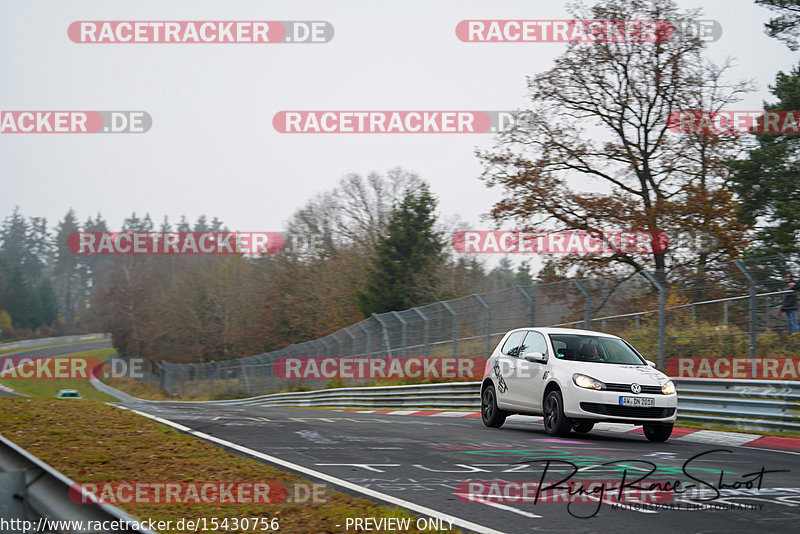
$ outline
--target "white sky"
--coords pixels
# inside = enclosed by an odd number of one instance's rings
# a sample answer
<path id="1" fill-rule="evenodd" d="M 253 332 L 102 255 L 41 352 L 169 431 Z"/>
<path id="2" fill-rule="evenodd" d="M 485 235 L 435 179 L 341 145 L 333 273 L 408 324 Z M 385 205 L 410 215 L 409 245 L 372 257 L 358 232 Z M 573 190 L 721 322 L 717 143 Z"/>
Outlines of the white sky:
<path id="1" fill-rule="evenodd" d="M 281 231 L 287 218 L 314 194 L 332 188 L 345 173 L 383 172 L 396 165 L 418 173 L 431 184 L 445 216 L 459 215 L 475 228 L 489 228 L 479 219 L 500 196 L 500 190 L 488 190 L 478 178 L 482 171 L 473 149 L 492 146 L 492 135 L 288 135 L 274 132 L 271 117 L 280 110 L 511 110 L 525 105 L 525 77 L 548 69 L 566 45 L 527 43 L 465 44 L 455 37 L 455 26 L 462 19 L 569 19 L 564 2 L 524 0 L 493 2 L 472 0 L 202 1 L 85 1 L 57 2 L 0 0 L 0 110 L 145 110 L 154 118 L 149 133 L 118 135 L 0 135 L 0 218 L 8 215 L 17 204 L 25 216 L 44 216 L 53 227 L 71 206 L 82 221 L 99 211 L 115 230 L 131 212 L 148 213 L 158 222 L 167 213 L 174 224 L 183 213 L 193 222 L 200 213 L 221 218 L 233 231 Z M 67 38 L 67 28 L 74 20 L 327 20 L 333 24 L 336 36 L 329 44 L 185 44 L 75 44 Z M 754 78 L 759 89 L 736 108 L 760 110 L 777 71 L 792 69 L 799 55 L 764 34 L 763 25 L 772 15 L 751 0 L 679 0 L 682 8 L 700 7 L 723 27 L 722 39 L 710 45 L 709 57 L 717 61 L 729 56 L 738 62 L 729 79 Z"/>

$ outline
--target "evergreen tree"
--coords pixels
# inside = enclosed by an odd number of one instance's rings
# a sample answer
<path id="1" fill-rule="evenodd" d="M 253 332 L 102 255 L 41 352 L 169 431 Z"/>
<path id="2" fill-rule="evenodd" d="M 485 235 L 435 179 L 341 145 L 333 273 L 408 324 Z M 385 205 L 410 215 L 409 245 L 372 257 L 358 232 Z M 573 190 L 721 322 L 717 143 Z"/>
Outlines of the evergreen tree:
<path id="1" fill-rule="evenodd" d="M 749 159 L 730 162 L 734 172 L 732 177 L 733 188 L 742 200 L 739 216 L 744 223 L 758 225 L 758 237 L 756 245 L 747 252 L 756 256 L 780 253 L 796 253 L 800 252 L 800 160 L 800 136 L 793 134 L 760 134 L 756 136 L 758 146 L 749 152 Z M 788 74 L 781 72 L 777 75 L 776 85 L 770 89 L 779 101 L 774 104 L 765 104 L 764 109 L 770 111 L 800 109 L 800 67 L 796 67 Z"/>
<path id="2" fill-rule="evenodd" d="M 84 306 L 85 291 L 84 284 L 80 263 L 80 256 L 72 253 L 67 247 L 67 240 L 70 235 L 81 230 L 75 212 L 71 208 L 57 227 L 55 240 L 56 250 L 54 267 L 55 293 L 66 320 L 70 323 Z"/>
<path id="3" fill-rule="evenodd" d="M 56 299 L 56 295 L 49 279 L 44 278 L 37 287 L 36 318 L 37 326 L 49 326 L 58 318 L 59 314 L 58 304 Z"/>
<path id="4" fill-rule="evenodd" d="M 13 324 L 15 327 L 28 328 L 35 328 L 40 325 L 36 316 L 38 305 L 38 299 L 35 293 L 31 289 L 23 274 L 21 267 L 18 265 L 13 267 L 11 273 L 7 278 L 3 293 L 3 306 L 13 318 Z"/>
<path id="5" fill-rule="evenodd" d="M 434 211 L 437 203 L 426 184 L 415 190 L 409 190 L 393 211 L 384 234 L 379 239 L 374 258 L 368 268 L 366 287 L 357 293 L 359 308 L 364 315 L 407 309 L 434 300 L 437 287 L 436 272 L 444 260 L 443 251 L 445 243 L 442 235 L 434 229 L 436 219 Z"/>

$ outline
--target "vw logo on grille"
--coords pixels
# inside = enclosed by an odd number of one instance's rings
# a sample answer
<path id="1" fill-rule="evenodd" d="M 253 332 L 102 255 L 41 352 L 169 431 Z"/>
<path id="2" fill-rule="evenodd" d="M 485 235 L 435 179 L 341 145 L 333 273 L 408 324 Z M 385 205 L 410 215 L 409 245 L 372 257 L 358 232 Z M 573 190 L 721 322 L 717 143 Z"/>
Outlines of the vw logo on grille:
<path id="1" fill-rule="evenodd" d="M 641 386 L 637 383 L 632 383 L 630 387 L 631 391 L 635 394 L 639 394 L 641 391 Z"/>

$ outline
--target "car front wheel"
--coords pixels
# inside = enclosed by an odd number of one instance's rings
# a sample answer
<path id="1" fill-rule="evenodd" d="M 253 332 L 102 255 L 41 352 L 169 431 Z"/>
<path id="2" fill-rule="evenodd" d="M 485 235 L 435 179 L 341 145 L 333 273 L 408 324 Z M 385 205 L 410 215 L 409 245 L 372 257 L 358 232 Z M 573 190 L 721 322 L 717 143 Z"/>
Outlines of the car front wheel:
<path id="1" fill-rule="evenodd" d="M 643 430 L 645 437 L 652 442 L 665 442 L 670 436 L 673 429 L 673 424 L 653 424 L 651 425 L 644 425 Z"/>
<path id="2" fill-rule="evenodd" d="M 565 415 L 563 409 L 563 400 L 560 392 L 554 390 L 549 393 L 546 398 L 544 404 L 544 424 L 547 434 L 553 436 L 564 436 L 569 433 L 571 426 L 571 422 Z"/>
<path id="3" fill-rule="evenodd" d="M 485 426 L 493 428 L 498 428 L 502 426 L 506 420 L 507 414 L 498 408 L 496 400 L 496 395 L 494 385 L 489 385 L 484 391 L 481 396 L 481 412 L 482 420 Z"/>

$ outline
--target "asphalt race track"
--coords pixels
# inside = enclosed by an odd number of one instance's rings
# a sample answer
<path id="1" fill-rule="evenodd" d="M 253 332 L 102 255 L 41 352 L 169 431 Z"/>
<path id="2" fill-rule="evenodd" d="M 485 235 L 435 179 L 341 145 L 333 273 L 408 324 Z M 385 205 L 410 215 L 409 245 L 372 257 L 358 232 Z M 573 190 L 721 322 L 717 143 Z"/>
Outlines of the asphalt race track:
<path id="1" fill-rule="evenodd" d="M 75 343 L 57 346 L 29 349 L 0 355 L 0 363 L 4 357 L 13 357 L 17 358 L 21 357 L 30 358 L 34 360 L 70 354 L 92 350 L 112 347 L 111 340 L 103 340 L 80 343 Z M 15 393 L 6 391 L 0 387 L 0 396 L 19 396 Z"/>
<path id="2" fill-rule="evenodd" d="M 537 418 L 511 417 L 502 429 L 488 429 L 477 418 L 371 414 L 300 408 L 283 408 L 193 403 L 125 403 L 126 407 L 188 427 L 181 430 L 202 433 L 217 446 L 246 448 L 299 466 L 327 476 L 321 480 L 336 488 L 330 477 L 421 506 L 475 525 L 460 529 L 484 532 L 653 532 L 708 533 L 797 532 L 800 519 L 800 453 L 735 446 L 736 434 L 708 439 L 675 436 L 665 443 L 650 443 L 641 435 L 603 430 L 601 426 L 588 435 L 555 439 L 547 436 Z M 607 492 L 605 502 L 585 498 L 569 505 L 565 502 L 500 502 L 491 499 L 467 503 L 466 481 L 558 481 L 572 471 L 572 465 L 577 469 L 568 482 L 584 488 L 592 481 L 605 481 L 594 487 L 611 487 L 625 478 L 626 485 L 650 472 L 641 485 L 658 482 L 664 489 L 680 480 L 679 490 L 657 508 L 651 500 L 628 510 L 618 507 Z M 697 488 L 702 488 L 704 501 L 693 501 L 690 497 Z M 346 532 L 345 525 L 331 525 L 332 532 Z M 347 491 L 357 495 L 352 486 Z"/>

